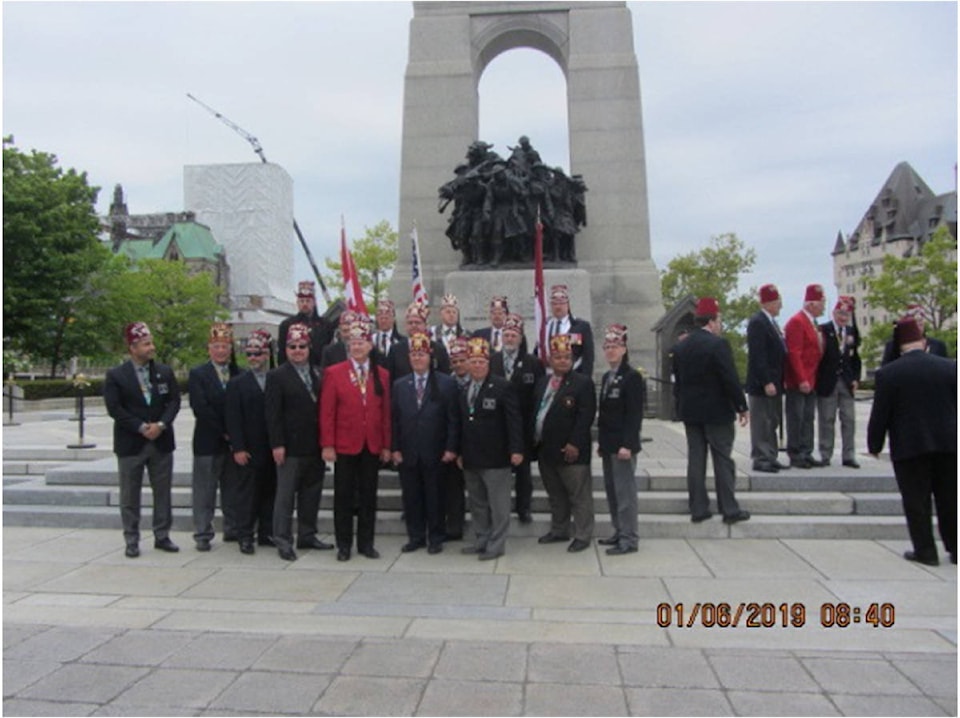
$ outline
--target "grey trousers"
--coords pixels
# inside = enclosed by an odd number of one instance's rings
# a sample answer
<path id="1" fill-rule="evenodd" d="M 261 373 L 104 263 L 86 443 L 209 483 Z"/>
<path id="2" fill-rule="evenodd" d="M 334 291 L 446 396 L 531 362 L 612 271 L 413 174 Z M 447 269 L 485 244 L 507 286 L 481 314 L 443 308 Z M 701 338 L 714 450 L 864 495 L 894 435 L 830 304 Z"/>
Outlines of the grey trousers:
<path id="1" fill-rule="evenodd" d="M 638 500 L 635 473 L 637 462 L 637 455 L 633 453 L 629 460 L 620 459 L 614 454 L 602 454 L 602 462 L 605 490 L 615 536 L 618 540 L 618 545 L 623 548 L 636 548 L 638 544 Z"/>
<path id="2" fill-rule="evenodd" d="M 294 542 L 293 535 L 293 511 L 295 505 L 297 512 L 297 541 L 309 541 L 317 534 L 317 523 L 323 483 L 325 464 L 319 457 L 293 457 L 287 456 L 283 465 L 277 467 L 277 489 L 274 504 L 273 527 L 273 540 L 278 548 L 291 548 Z"/>
<path id="3" fill-rule="evenodd" d="M 713 461 L 718 509 L 724 516 L 734 516 L 741 510 L 735 496 L 735 464 L 731 455 L 736 430 L 733 422 L 721 424 L 709 424 L 685 423 L 688 453 L 687 482 L 690 512 L 693 517 L 708 515 L 710 506 L 706 486 L 706 465 L 708 447 Z"/>
<path id="4" fill-rule="evenodd" d="M 814 447 L 814 429 L 817 401 L 817 397 L 815 393 L 804 394 L 796 390 L 787 390 L 785 404 L 785 418 L 787 438 L 787 450 L 791 461 L 802 460 L 812 460 Z"/>
<path id="5" fill-rule="evenodd" d="M 464 466 L 463 473 L 469 498 L 472 526 L 475 536 L 475 546 L 485 553 L 499 555 L 504 553 L 510 518 L 512 472 L 509 467 L 489 469 L 474 469 Z"/>
<path id="6" fill-rule="evenodd" d="M 551 511 L 551 532 L 558 536 L 568 536 L 571 516 L 573 520 L 574 532 L 573 538 L 588 542 L 592 539 L 594 526 L 594 516 L 592 490 L 592 479 L 589 465 L 579 464 L 557 464 L 545 463 L 542 459 L 538 462 L 542 481 L 547 492 Z"/>
<path id="7" fill-rule="evenodd" d="M 751 457 L 754 468 L 761 466 L 772 466 L 778 464 L 779 437 L 777 433 L 781 420 L 782 396 L 748 395 L 748 402 L 750 417 Z"/>
<path id="8" fill-rule="evenodd" d="M 217 502 L 217 491 L 219 486 L 221 510 L 224 517 L 223 528 L 225 534 L 236 529 L 234 513 L 234 483 L 236 479 L 236 467 L 228 454 L 222 454 L 194 456 L 192 470 L 192 515 L 195 532 L 194 541 L 211 541 L 214 537 L 213 521 Z"/>
<path id="9" fill-rule="evenodd" d="M 831 461 L 833 454 L 835 439 L 835 427 L 837 415 L 839 413 L 841 432 L 842 460 L 847 461 L 855 460 L 856 451 L 855 442 L 855 407 L 854 398 L 845 382 L 838 380 L 833 392 L 827 397 L 818 397 L 818 441 L 821 458 L 825 461 Z"/>
<path id="10" fill-rule="evenodd" d="M 124 537 L 127 544 L 138 544 L 140 536 L 139 525 L 141 513 L 141 499 L 144 467 L 147 471 L 153 495 L 153 531 L 156 540 L 161 540 L 168 537 L 172 524 L 172 510 L 171 493 L 173 462 L 173 452 L 159 452 L 154 443 L 149 441 L 141 452 L 134 456 L 118 457 L 118 467 L 120 491 L 120 508 Z"/>

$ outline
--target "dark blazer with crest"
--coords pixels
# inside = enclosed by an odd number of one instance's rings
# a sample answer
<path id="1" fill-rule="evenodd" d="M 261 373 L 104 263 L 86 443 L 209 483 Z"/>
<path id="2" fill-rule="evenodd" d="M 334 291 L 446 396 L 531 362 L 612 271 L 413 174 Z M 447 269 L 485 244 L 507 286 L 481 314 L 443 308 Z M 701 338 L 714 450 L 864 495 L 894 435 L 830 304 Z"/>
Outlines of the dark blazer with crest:
<path id="1" fill-rule="evenodd" d="M 194 368 L 189 372 L 188 387 L 190 405 L 195 417 L 192 448 L 194 456 L 207 456 L 226 453 L 228 449 L 225 400 L 226 390 L 213 363 L 209 361 Z M 231 377 L 237 374 L 237 368 L 231 365 L 229 369 Z"/>
<path id="2" fill-rule="evenodd" d="M 505 378 L 488 374 L 481 386 L 472 405 L 468 403 L 470 383 L 460 393 L 459 399 L 461 427 L 460 452 L 465 469 L 510 468 L 510 455 L 524 453 L 522 420 L 515 388 Z"/>
<path id="3" fill-rule="evenodd" d="M 859 329 L 851 325 L 846 326 L 847 335 L 842 347 L 840 344 L 836 325 L 831 321 L 820 325 L 820 330 L 824 340 L 824 352 L 818 367 L 816 383 L 816 392 L 818 396 L 826 397 L 831 395 L 838 381 L 843 381 L 847 388 L 852 390 L 852 383 L 860 380 L 862 365 L 858 350 L 860 343 Z"/>
<path id="4" fill-rule="evenodd" d="M 637 453 L 641 450 L 640 437 L 644 407 L 646 398 L 646 389 L 641 374 L 626 361 L 622 361 L 609 384 L 605 384 L 601 380 L 598 417 L 598 449 L 605 454 L 614 454 L 622 447 L 628 448 L 632 453 Z"/>
<path id="5" fill-rule="evenodd" d="M 524 437 L 527 453 L 533 452 L 533 421 L 535 414 L 534 394 L 536 383 L 545 373 L 545 368 L 538 358 L 526 353 L 521 346 L 511 377 L 508 379 L 516 389 L 524 427 Z M 490 361 L 490 373 L 506 378 L 503 353 L 497 352 L 492 354 Z"/>
<path id="6" fill-rule="evenodd" d="M 268 435 L 271 448 L 285 447 L 287 456 L 311 457 L 320 454 L 318 427 L 318 400 L 321 389 L 321 381 L 316 370 L 311 373 L 314 390 L 313 398 L 293 364 L 288 362 L 267 373 L 265 395 L 265 411 Z"/>
<path id="7" fill-rule="evenodd" d="M 163 452 L 175 451 L 175 441 L 173 422 L 180 408 L 180 389 L 173 372 L 168 366 L 150 361 L 151 400 L 149 406 L 143 396 L 132 360 L 128 360 L 107 372 L 103 392 L 105 406 L 114 423 L 113 433 L 115 454 L 119 456 L 135 456 L 145 447 L 148 441 L 138 430 L 143 423 L 163 422 L 167 427 L 154 441 L 157 449 Z"/>
<path id="8" fill-rule="evenodd" d="M 591 437 L 590 430 L 596 414 L 596 396 L 593 380 L 584 375 L 571 370 L 563 379 L 544 418 L 540 444 L 538 450 L 540 459 L 552 464 L 564 464 L 562 449 L 567 443 L 576 446 L 580 451 L 576 464 L 589 464 L 591 460 Z M 552 378 L 545 376 L 538 381 L 534 395 L 535 411 L 534 418 Z"/>
<path id="9" fill-rule="evenodd" d="M 272 461 L 265 411 L 265 390 L 261 388 L 253 372 L 249 370 L 241 373 L 230 380 L 226 389 L 225 406 L 227 431 L 232 452 L 246 451 L 250 453 L 253 464 L 261 467 Z"/>
<path id="10" fill-rule="evenodd" d="M 457 381 L 448 375 L 430 371 L 425 388 L 424 396 L 421 406 L 417 407 L 415 377 L 412 373 L 394 382 L 391 395 L 392 405 L 392 451 L 402 453 L 404 465 L 415 466 L 419 463 L 427 467 L 440 465 L 444 451 L 459 452 L 460 420 Z"/>

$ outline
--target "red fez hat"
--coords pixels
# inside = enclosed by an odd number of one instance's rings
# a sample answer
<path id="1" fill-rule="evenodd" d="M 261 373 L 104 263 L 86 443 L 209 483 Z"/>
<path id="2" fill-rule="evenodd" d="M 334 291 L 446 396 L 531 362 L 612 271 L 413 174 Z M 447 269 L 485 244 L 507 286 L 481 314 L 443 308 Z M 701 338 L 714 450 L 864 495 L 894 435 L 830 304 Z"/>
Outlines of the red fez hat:
<path id="1" fill-rule="evenodd" d="M 395 314 L 395 303 L 388 299 L 383 299 L 378 302 L 376 312 L 378 314 Z"/>
<path id="2" fill-rule="evenodd" d="M 297 297 L 315 297 L 315 282 L 311 280 L 305 280 L 298 283 Z"/>
<path id="3" fill-rule="evenodd" d="M 849 305 L 851 311 L 855 310 L 856 304 L 856 298 L 851 295 L 840 295 L 838 299 L 844 302 Z"/>
<path id="4" fill-rule="evenodd" d="M 458 299 L 455 295 L 451 294 L 446 294 L 442 296 L 440 304 L 441 308 L 447 307 L 451 307 L 459 309 L 459 304 Z"/>
<path id="5" fill-rule="evenodd" d="M 229 324 L 221 322 L 216 322 L 211 325 L 209 332 L 209 343 L 232 343 L 233 339 L 233 330 Z"/>
<path id="6" fill-rule="evenodd" d="M 504 331 L 510 330 L 521 334 L 523 333 L 524 323 L 523 319 L 520 315 L 513 313 L 507 315 L 504 321 L 503 330 Z"/>
<path id="7" fill-rule="evenodd" d="M 834 307 L 834 311 L 846 313 L 852 312 L 853 307 L 846 301 L 844 297 L 839 297 L 837 302 Z"/>
<path id="8" fill-rule="evenodd" d="M 624 324 L 615 323 L 607 326 L 604 333 L 603 347 L 614 346 L 626 346 L 627 338 L 627 328 Z"/>
<path id="9" fill-rule="evenodd" d="M 348 326 L 357 320 L 358 314 L 352 310 L 346 310 L 341 313 L 339 320 L 339 325 L 344 327 Z"/>
<path id="10" fill-rule="evenodd" d="M 417 302 L 413 302 L 408 307 L 406 311 L 406 318 L 414 317 L 418 317 L 422 320 L 426 321 L 429 312 L 428 308 L 421 303 Z"/>
<path id="11" fill-rule="evenodd" d="M 703 297 L 698 300 L 694 313 L 695 317 L 707 317 L 716 316 L 720 313 L 718 303 L 715 298 L 707 297 Z"/>
<path id="12" fill-rule="evenodd" d="M 449 355 L 451 359 L 456 358 L 466 358 L 468 354 L 468 340 L 464 337 L 460 336 L 455 338 L 451 343 L 449 349 Z"/>
<path id="13" fill-rule="evenodd" d="M 489 359 L 490 352 L 489 343 L 484 337 L 470 337 L 467 342 L 467 359 L 480 358 Z"/>
<path id="14" fill-rule="evenodd" d="M 914 316 L 905 316 L 900 319 L 895 326 L 894 333 L 894 340 L 897 345 L 901 345 L 920 341 L 924 339 L 923 331 Z"/>
<path id="15" fill-rule="evenodd" d="M 567 285 L 563 284 L 560 284 L 551 286 L 550 293 L 550 301 L 558 301 L 569 302 L 569 291 Z"/>
<path id="16" fill-rule="evenodd" d="M 359 316 L 356 320 L 350 323 L 347 328 L 346 337 L 348 340 L 359 339 L 370 341 L 371 337 L 370 328 L 370 324 L 365 317 Z"/>
<path id="17" fill-rule="evenodd" d="M 507 296 L 496 295 L 491 298 L 490 305 L 490 309 L 492 310 L 497 308 L 501 308 L 505 311 L 509 312 L 508 301 Z"/>
<path id="18" fill-rule="evenodd" d="M 824 301 L 824 290 L 821 284 L 811 284 L 806 287 L 804 299 L 805 302 L 812 301 Z"/>
<path id="19" fill-rule="evenodd" d="M 310 329 L 306 324 L 298 322 L 290 325 L 287 332 L 286 342 L 288 345 L 295 342 L 309 342 L 310 336 Z"/>
<path id="20" fill-rule="evenodd" d="M 567 354 L 572 353 L 573 338 L 568 334 L 558 334 L 551 338 L 549 343 L 551 356 L 558 353 Z"/>
<path id="21" fill-rule="evenodd" d="M 135 322 L 128 324 L 125 328 L 125 334 L 126 342 L 129 346 L 140 340 L 152 336 L 149 327 L 143 322 Z"/>
<path id="22" fill-rule="evenodd" d="M 255 329 L 248 338 L 247 337 L 245 348 L 252 351 L 263 351 L 269 349 L 271 342 L 271 335 L 266 331 L 262 329 Z"/>
<path id="23" fill-rule="evenodd" d="M 428 335 L 422 332 L 415 332 L 409 336 L 409 352 L 412 353 L 417 352 L 428 353 L 432 353 L 432 344 Z"/>
<path id="24" fill-rule="evenodd" d="M 775 284 L 765 284 L 760 287 L 759 292 L 759 300 L 761 304 L 776 301 L 780 299 L 780 294 Z"/>

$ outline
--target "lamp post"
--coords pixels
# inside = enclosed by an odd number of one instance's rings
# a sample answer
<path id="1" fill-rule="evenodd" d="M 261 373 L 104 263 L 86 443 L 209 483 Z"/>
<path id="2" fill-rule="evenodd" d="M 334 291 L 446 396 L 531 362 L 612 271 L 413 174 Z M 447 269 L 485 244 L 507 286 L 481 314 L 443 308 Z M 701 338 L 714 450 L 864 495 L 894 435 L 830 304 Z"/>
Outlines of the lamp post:
<path id="1" fill-rule="evenodd" d="M 84 403 L 84 389 L 91 385 L 90 381 L 82 374 L 75 374 L 73 380 L 73 386 L 78 392 L 78 416 L 79 438 L 77 444 L 68 444 L 66 448 L 73 449 L 82 449 L 93 448 L 97 445 L 90 443 L 85 443 L 84 438 L 84 426 L 85 422 Z"/>

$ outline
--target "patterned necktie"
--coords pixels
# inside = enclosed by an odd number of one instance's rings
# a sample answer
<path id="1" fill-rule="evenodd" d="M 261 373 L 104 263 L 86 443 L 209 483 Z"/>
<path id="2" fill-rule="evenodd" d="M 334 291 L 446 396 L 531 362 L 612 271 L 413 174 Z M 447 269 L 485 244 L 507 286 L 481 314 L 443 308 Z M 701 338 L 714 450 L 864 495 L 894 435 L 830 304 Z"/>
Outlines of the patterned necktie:
<path id="1" fill-rule="evenodd" d="M 504 362 L 505 374 L 506 378 L 511 379 L 513 374 L 515 359 L 514 355 L 504 352 Z"/>
<path id="2" fill-rule="evenodd" d="M 229 374 L 229 368 L 225 365 L 218 365 L 216 366 L 222 387 L 225 389 L 230 377 Z"/>
<path id="3" fill-rule="evenodd" d="M 144 399 L 146 404 L 150 405 L 152 397 L 151 387 L 149 377 L 149 369 L 147 365 L 137 368 L 138 377 Z"/>
<path id="4" fill-rule="evenodd" d="M 494 329 L 493 345 L 492 347 L 494 351 L 499 351 L 501 348 L 501 331 L 498 329 Z"/>
<path id="5" fill-rule="evenodd" d="M 418 409 L 422 404 L 424 393 L 424 385 L 425 377 L 419 374 L 416 378 L 416 389 L 417 401 Z"/>
<path id="6" fill-rule="evenodd" d="M 473 381 L 471 383 L 468 395 L 468 405 L 472 406 L 475 402 L 480 386 L 477 382 Z"/>

